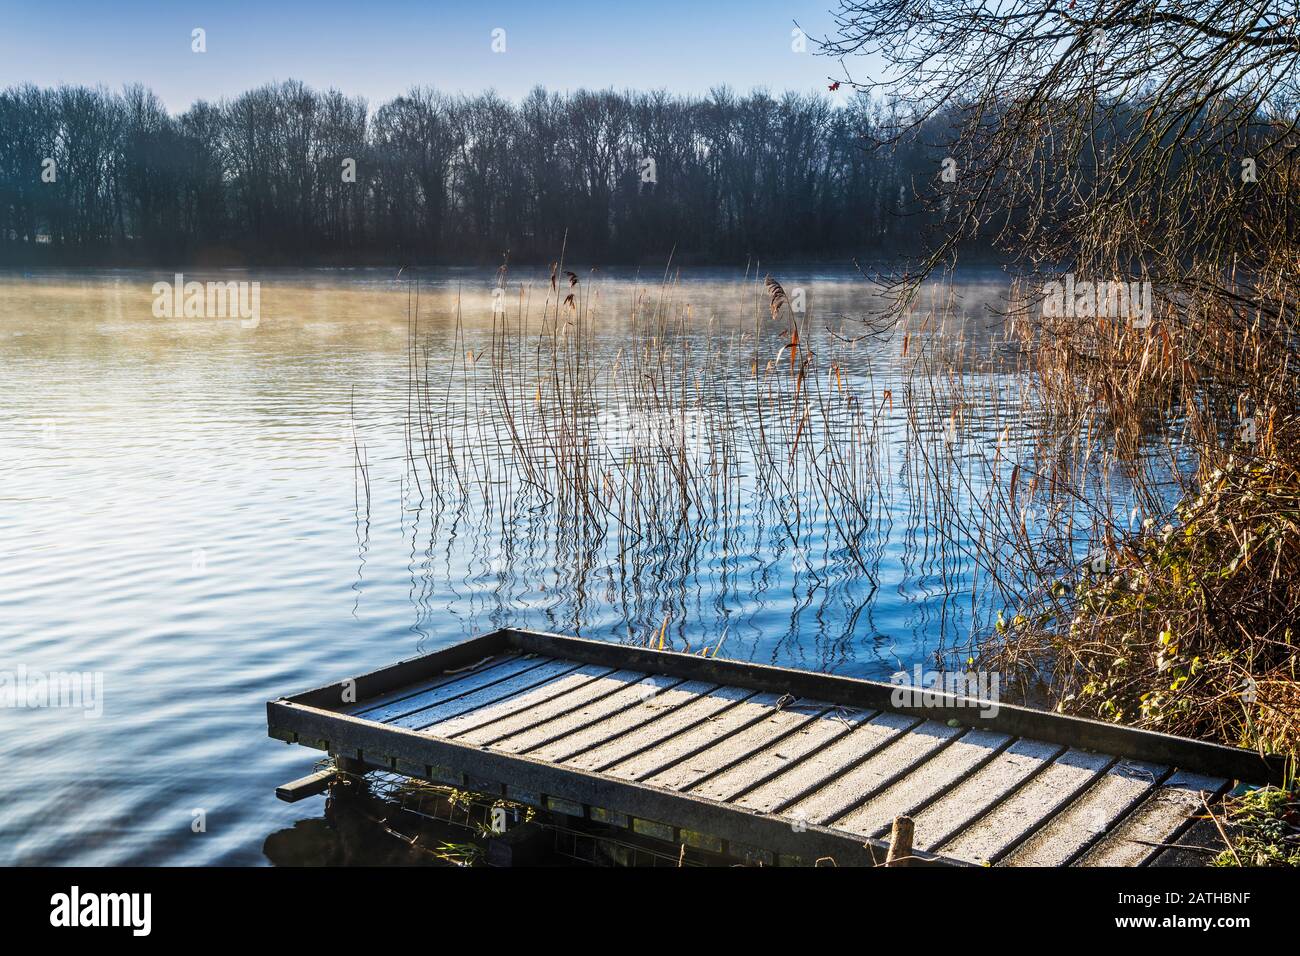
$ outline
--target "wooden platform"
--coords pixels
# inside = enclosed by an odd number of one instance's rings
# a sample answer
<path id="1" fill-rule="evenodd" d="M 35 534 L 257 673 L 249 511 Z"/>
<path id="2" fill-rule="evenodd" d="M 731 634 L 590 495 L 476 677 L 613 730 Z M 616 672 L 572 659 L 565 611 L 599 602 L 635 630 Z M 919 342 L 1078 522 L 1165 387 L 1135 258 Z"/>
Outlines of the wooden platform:
<path id="1" fill-rule="evenodd" d="M 268 703 L 269 734 L 366 764 L 632 829 L 643 834 L 766 863 L 810 863 L 829 856 L 842 866 L 883 862 L 888 827 L 898 814 L 914 817 L 917 862 L 943 865 L 1141 865 L 1151 862 L 1235 781 L 1278 782 L 1282 762 L 1247 751 L 1005 705 L 985 718 L 971 701 L 942 694 L 936 706 L 893 706 L 888 684 L 525 631 L 503 630 L 366 675 Z"/>

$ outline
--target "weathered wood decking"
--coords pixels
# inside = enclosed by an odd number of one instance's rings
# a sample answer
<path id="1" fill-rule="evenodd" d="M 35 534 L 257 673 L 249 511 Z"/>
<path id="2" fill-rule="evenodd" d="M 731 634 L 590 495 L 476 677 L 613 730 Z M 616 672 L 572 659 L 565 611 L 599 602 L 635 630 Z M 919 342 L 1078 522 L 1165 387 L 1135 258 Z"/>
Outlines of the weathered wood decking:
<path id="1" fill-rule="evenodd" d="M 523 631 L 504 630 L 366 675 L 268 703 L 269 734 L 375 766 L 628 827 L 643 833 L 735 855 L 770 859 L 831 857 L 843 865 L 883 862 L 888 828 L 896 815 L 913 816 L 918 863 L 1005 865 L 1140 865 L 1152 861 L 1233 779 L 1269 783 L 1280 779 L 1281 763 L 1247 751 L 1003 705 L 986 717 L 968 701 L 942 695 L 939 706 L 894 707 L 893 685 Z"/>

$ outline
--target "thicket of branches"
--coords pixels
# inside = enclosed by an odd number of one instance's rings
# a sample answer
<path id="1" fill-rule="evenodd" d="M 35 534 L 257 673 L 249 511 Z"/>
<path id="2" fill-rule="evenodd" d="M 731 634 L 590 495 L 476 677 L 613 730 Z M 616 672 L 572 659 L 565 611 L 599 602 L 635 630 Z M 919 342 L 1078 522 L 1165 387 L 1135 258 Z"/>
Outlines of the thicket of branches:
<path id="1" fill-rule="evenodd" d="M 291 82 L 265 86 L 221 103 L 200 102 L 172 117 L 153 93 L 137 85 L 117 94 L 104 89 L 19 87 L 0 92 L 0 261 L 29 261 L 35 255 L 68 261 L 177 259 L 224 255 L 237 261 L 445 261 L 555 258 L 567 233 L 570 253 L 626 262 L 644 257 L 737 262 L 773 252 L 789 255 L 897 247 L 917 233 L 918 221 L 904 215 L 914 195 L 913 177 L 932 177 L 937 161 L 919 134 L 886 154 L 862 148 L 874 133 L 899 123 L 888 107 L 861 95 L 837 109 L 826 96 L 716 90 L 706 97 L 581 91 L 564 96 L 538 88 L 518 103 L 490 94 L 454 97 L 419 88 L 371 111 L 364 100 Z M 356 183 L 343 182 L 342 162 L 356 160 Z M 55 160 L 55 182 L 40 179 L 45 158 Z M 644 182 L 645 159 L 654 159 L 654 182 Z"/>
<path id="2" fill-rule="evenodd" d="M 888 96 L 900 121 L 880 141 L 899 142 L 921 131 L 956 164 L 953 182 L 922 197 L 945 217 L 930 259 L 907 276 L 912 286 L 967 236 L 990 230 L 1008 258 L 1031 268 L 1043 263 L 1101 277 L 1142 274 L 1188 294 L 1222 297 L 1226 270 L 1235 269 L 1234 282 L 1271 282 L 1280 264 L 1292 267 L 1300 239 L 1300 192 L 1295 181 L 1300 150 L 1300 5 L 1293 0 L 1245 3 L 1198 0 L 843 0 L 837 15 L 839 35 L 827 43 L 827 52 L 845 58 L 871 54 L 888 64 L 874 81 L 850 83 L 860 92 Z"/>

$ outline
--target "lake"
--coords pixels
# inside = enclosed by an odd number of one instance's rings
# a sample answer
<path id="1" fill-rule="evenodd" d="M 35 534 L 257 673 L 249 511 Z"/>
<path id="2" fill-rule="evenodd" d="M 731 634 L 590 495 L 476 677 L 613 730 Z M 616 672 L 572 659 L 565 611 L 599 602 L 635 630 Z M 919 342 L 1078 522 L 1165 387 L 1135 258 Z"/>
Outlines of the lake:
<path id="1" fill-rule="evenodd" d="M 274 786 L 311 770 L 311 754 L 266 738 L 264 701 L 435 649 L 507 624 L 876 679 L 962 656 L 993 606 L 971 594 L 983 571 L 964 549 L 946 547 L 935 529 L 981 499 L 981 482 L 951 483 L 936 497 L 918 435 L 983 461 L 1033 439 L 1017 375 L 996 363 L 1007 278 L 976 272 L 916 307 L 892 335 L 872 324 L 880 302 L 856 271 L 792 269 L 779 276 L 789 298 L 800 297 L 801 343 L 791 350 L 787 320 L 773 317 L 761 274 L 748 270 L 585 272 L 551 290 L 548 269 L 520 269 L 501 280 L 495 270 L 450 269 L 416 275 L 369 271 L 192 274 L 185 278 L 260 281 L 260 319 L 154 316 L 156 272 L 11 273 L 0 279 L 0 366 L 4 367 L 0 454 L 0 671 L 92 673 L 102 679 L 101 715 L 73 707 L 0 708 L 0 864 L 265 864 L 267 836 L 319 818 L 319 800 L 290 807 L 274 799 Z M 966 398 L 919 387 L 914 365 L 924 338 Z M 819 415 L 786 414 L 815 384 Z M 691 434 L 659 435 L 667 417 L 683 416 Z M 586 471 L 595 433 L 607 473 Z M 833 439 L 849 452 L 826 460 L 820 448 Z M 666 463 L 653 457 L 675 444 L 682 454 Z M 804 383 L 791 355 L 810 357 Z M 831 462 L 821 478 L 800 462 Z"/>

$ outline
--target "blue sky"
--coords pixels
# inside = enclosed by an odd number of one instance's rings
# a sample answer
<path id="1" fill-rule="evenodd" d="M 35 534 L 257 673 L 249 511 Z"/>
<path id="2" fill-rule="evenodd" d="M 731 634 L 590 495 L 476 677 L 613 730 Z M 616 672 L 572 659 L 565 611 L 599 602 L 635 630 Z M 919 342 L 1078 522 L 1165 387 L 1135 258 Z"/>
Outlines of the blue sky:
<path id="1" fill-rule="evenodd" d="M 839 0 L 721 0 L 608 0 L 440 2 L 384 2 L 215 0 L 211 2 L 100 0 L 38 3 L 0 0 L 0 87 L 29 82 L 47 86 L 62 82 L 117 87 L 137 81 L 155 90 L 172 111 L 181 111 L 198 98 L 215 100 L 272 80 L 295 79 L 365 97 L 375 106 L 416 84 L 469 93 L 490 88 L 515 99 L 539 83 L 555 90 L 611 87 L 700 92 L 724 83 L 735 89 L 826 90 L 828 75 L 841 76 L 841 67 L 832 59 L 791 51 L 791 32 L 797 21 L 813 39 L 832 29 L 831 10 Z M 206 31 L 207 53 L 191 52 L 191 31 L 198 26 Z M 505 29 L 505 53 L 492 52 L 492 30 Z"/>

